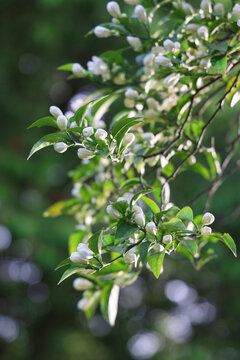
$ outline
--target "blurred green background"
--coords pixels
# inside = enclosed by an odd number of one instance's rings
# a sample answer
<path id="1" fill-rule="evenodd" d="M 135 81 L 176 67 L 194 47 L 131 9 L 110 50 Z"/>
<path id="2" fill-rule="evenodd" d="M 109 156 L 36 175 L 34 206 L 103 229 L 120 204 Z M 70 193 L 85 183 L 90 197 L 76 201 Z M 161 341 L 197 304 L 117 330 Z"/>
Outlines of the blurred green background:
<path id="1" fill-rule="evenodd" d="M 25 130 L 33 121 L 46 115 L 50 105 L 58 105 L 64 110 L 69 109 L 70 98 L 86 85 L 85 80 L 67 81 L 66 74 L 56 71 L 57 66 L 69 62 L 80 62 L 84 65 L 91 56 L 119 45 L 117 40 L 99 40 L 92 36 L 86 39 L 84 35 L 95 25 L 110 18 L 105 9 L 106 0 L 0 0 L 1 52 L 0 60 L 1 118 L 0 171 L 0 360 L 94 359 L 105 360 L 115 359 L 210 360 L 240 359 L 239 326 L 240 312 L 240 264 L 223 245 L 217 244 L 218 257 L 199 272 L 195 271 L 187 261 L 177 258 L 167 258 L 163 273 L 157 282 L 151 274 L 146 273 L 133 285 L 122 290 L 118 319 L 115 327 L 111 329 L 98 313 L 88 324 L 83 314 L 77 311 L 76 304 L 80 296 L 72 287 L 72 281 L 68 280 L 61 286 L 56 285 L 61 272 L 53 272 L 54 267 L 67 255 L 67 240 L 74 224 L 71 218 L 45 219 L 41 215 L 49 205 L 58 200 L 70 197 L 71 183 L 65 174 L 77 164 L 76 154 L 69 152 L 63 156 L 50 150 L 43 150 L 27 162 L 26 157 L 33 143 L 43 135 L 42 129 Z M 240 193 L 239 188 L 240 175 L 238 171 L 216 194 L 211 209 L 217 219 L 215 226 L 217 231 L 229 231 L 238 243 Z M 173 191 L 173 200 L 181 207 L 196 193 L 205 188 L 206 182 L 193 174 L 179 176 Z M 221 144 L 221 136 L 228 128 L 226 111 L 211 130 L 217 134 Z M 203 201 L 195 205 L 195 211 L 202 211 Z M 234 122 L 238 109 L 230 114 Z"/>

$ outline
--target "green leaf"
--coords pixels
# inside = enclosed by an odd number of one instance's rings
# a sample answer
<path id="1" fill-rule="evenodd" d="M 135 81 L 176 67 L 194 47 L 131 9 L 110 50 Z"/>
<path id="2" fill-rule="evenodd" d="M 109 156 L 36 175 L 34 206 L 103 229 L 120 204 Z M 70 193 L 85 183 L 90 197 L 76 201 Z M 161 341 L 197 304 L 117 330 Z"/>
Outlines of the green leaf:
<path id="1" fill-rule="evenodd" d="M 101 294 L 101 291 L 99 290 L 97 291 L 88 291 L 88 301 L 87 306 L 85 312 L 87 319 L 90 319 L 94 314 L 99 302 Z M 86 298 L 85 296 L 84 298 Z"/>
<path id="2" fill-rule="evenodd" d="M 74 274 L 79 272 L 83 266 L 79 265 L 75 266 L 72 266 L 65 271 L 60 279 L 58 283 L 58 285 L 66 279 Z"/>
<path id="3" fill-rule="evenodd" d="M 75 121 L 80 124 L 78 125 L 81 126 L 83 121 L 89 110 L 99 103 L 100 101 L 102 105 L 103 100 L 105 100 L 109 99 L 109 95 L 105 95 L 105 96 L 89 101 L 88 103 L 80 107 L 75 114 Z"/>
<path id="4" fill-rule="evenodd" d="M 119 146 L 124 136 L 130 128 L 142 122 L 143 120 L 139 117 L 133 117 L 131 118 L 124 118 L 120 120 L 116 123 L 114 125 L 111 132 L 113 137 L 114 137 L 118 145 Z"/>
<path id="5" fill-rule="evenodd" d="M 209 68 L 209 73 L 212 74 L 219 74 L 219 73 L 223 75 L 225 74 L 227 66 L 227 57 L 225 56 L 216 56 L 211 59 L 211 63 L 212 65 L 210 69 Z"/>
<path id="6" fill-rule="evenodd" d="M 165 251 L 162 251 L 164 252 L 149 255 L 148 258 L 148 262 L 151 270 L 156 278 L 158 278 L 160 274 L 162 267 L 165 254 Z"/>
<path id="7" fill-rule="evenodd" d="M 51 206 L 44 212 L 43 216 L 46 217 L 55 217 L 59 216 L 63 214 L 70 214 L 75 213 L 77 209 L 81 206 L 81 201 L 78 199 L 72 199 L 68 200 L 62 201 L 56 203 Z"/>
<path id="8" fill-rule="evenodd" d="M 104 265 L 104 267 L 96 273 L 96 276 L 99 276 L 106 275 L 121 271 L 127 271 L 128 269 L 128 264 L 126 264 L 122 258 L 120 258 L 109 264 Z"/>
<path id="9" fill-rule="evenodd" d="M 128 202 L 125 200 L 121 201 L 118 201 L 112 204 L 113 207 L 117 210 L 123 215 L 125 214 L 128 207 Z"/>
<path id="10" fill-rule="evenodd" d="M 57 70 L 68 71 L 72 72 L 72 69 L 73 63 L 67 63 L 69 64 L 65 64 L 58 67 Z"/>
<path id="11" fill-rule="evenodd" d="M 184 220 L 193 221 L 193 213 L 191 208 L 187 206 L 188 207 L 185 207 L 178 212 L 176 216 L 181 219 Z"/>
<path id="12" fill-rule="evenodd" d="M 140 185 L 140 181 L 139 178 L 135 177 L 136 178 L 132 178 L 125 181 L 121 184 L 120 189 L 122 189 L 135 185 Z M 146 180 L 142 179 L 143 184 L 146 186 L 147 186 L 147 184 Z"/>
<path id="13" fill-rule="evenodd" d="M 116 317 L 117 316 L 118 306 L 119 290 L 120 290 L 119 286 L 111 284 L 109 284 L 103 288 L 101 295 L 100 304 L 101 311 L 104 317 L 109 323 L 112 326 L 114 326 Z"/>
<path id="14" fill-rule="evenodd" d="M 231 250 L 235 257 L 237 257 L 236 246 L 234 241 L 232 237 L 227 233 L 226 233 L 221 236 L 221 240 L 225 243 L 230 250 Z"/>
<path id="15" fill-rule="evenodd" d="M 36 127 L 50 126 L 53 127 L 58 128 L 58 126 L 56 121 L 53 117 L 47 116 L 49 117 L 44 117 L 36 121 L 28 127 L 28 129 Z"/>
<path id="16" fill-rule="evenodd" d="M 194 240 L 190 240 L 186 239 L 188 240 L 182 240 L 181 243 L 182 244 L 186 247 L 193 256 L 196 255 L 196 254 L 198 250 L 198 246 L 196 241 Z"/>
<path id="17" fill-rule="evenodd" d="M 96 255 L 101 253 L 102 243 L 103 231 L 101 230 L 92 235 L 88 241 L 88 245 L 89 249 L 93 251 Z"/>
<path id="18" fill-rule="evenodd" d="M 160 211 L 160 209 L 156 203 L 151 199 L 145 196 L 142 196 L 141 200 L 144 201 L 155 215 L 159 213 Z"/>
<path id="19" fill-rule="evenodd" d="M 71 264 L 71 260 L 68 258 L 64 260 L 59 263 L 54 270 L 57 270 L 64 266 L 69 265 Z"/>
<path id="20" fill-rule="evenodd" d="M 148 249 L 151 243 L 152 242 L 147 241 L 142 243 L 141 243 L 139 247 L 139 251 L 140 257 L 141 262 L 144 263 L 147 258 L 148 253 Z"/>
<path id="21" fill-rule="evenodd" d="M 151 189 L 146 189 L 148 190 L 143 190 L 135 194 L 132 198 L 130 202 L 130 207 L 131 209 L 133 205 L 140 199 L 141 199 L 141 197 L 149 193 L 153 192 L 153 190 Z"/>
<path id="22" fill-rule="evenodd" d="M 64 134 L 60 133 L 56 133 L 54 134 L 50 134 L 45 136 L 35 143 L 31 150 L 27 159 L 28 161 L 32 155 L 38 151 L 42 149 L 51 145 L 53 145 L 58 142 L 66 142 L 64 143 L 69 144 L 71 143 L 68 136 Z"/>
<path id="23" fill-rule="evenodd" d="M 130 236 L 138 230 L 138 227 L 130 224 L 126 222 L 122 221 L 121 220 L 118 224 L 117 229 L 115 235 L 115 240 L 118 245 L 126 240 L 128 240 Z"/>

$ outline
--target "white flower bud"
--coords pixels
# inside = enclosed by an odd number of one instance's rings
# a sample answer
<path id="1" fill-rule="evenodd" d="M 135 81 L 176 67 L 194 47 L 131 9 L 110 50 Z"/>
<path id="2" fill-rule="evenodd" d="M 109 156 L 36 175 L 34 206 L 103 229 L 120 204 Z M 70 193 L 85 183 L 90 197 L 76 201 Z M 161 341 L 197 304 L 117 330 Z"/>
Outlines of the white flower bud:
<path id="1" fill-rule="evenodd" d="M 205 226 L 201 229 L 201 235 L 204 236 L 210 236 L 212 232 L 212 231 L 211 227 Z"/>
<path id="2" fill-rule="evenodd" d="M 78 291 L 81 291 L 89 289 L 89 287 L 90 287 L 92 283 L 88 280 L 84 278 L 79 277 L 75 279 L 74 278 L 73 285 L 74 289 Z"/>
<path id="3" fill-rule="evenodd" d="M 146 224 L 146 231 L 150 234 L 156 236 L 157 232 L 157 228 L 154 222 L 152 221 Z"/>
<path id="4" fill-rule="evenodd" d="M 87 73 L 85 69 L 78 63 L 74 63 L 72 66 L 72 70 L 73 74 L 80 78 L 81 78 L 85 77 Z"/>
<path id="5" fill-rule="evenodd" d="M 172 242 L 172 235 L 164 235 L 162 241 L 164 244 L 171 244 Z"/>
<path id="6" fill-rule="evenodd" d="M 134 219 L 136 224 L 142 227 L 144 227 L 145 223 L 145 217 L 143 213 L 139 213 L 135 215 Z"/>
<path id="7" fill-rule="evenodd" d="M 139 51 L 142 45 L 141 41 L 138 37 L 128 36 L 126 37 L 127 41 L 131 47 L 132 47 L 134 51 Z"/>
<path id="8" fill-rule="evenodd" d="M 94 130 L 93 127 L 87 127 L 85 128 L 84 128 L 82 132 L 84 137 L 89 137 L 93 135 L 94 134 Z"/>
<path id="9" fill-rule="evenodd" d="M 240 4 L 236 4 L 233 8 L 232 10 L 232 14 L 235 16 L 240 17 Z"/>
<path id="10" fill-rule="evenodd" d="M 94 34 L 99 38 L 107 38 L 111 36 L 111 31 L 108 29 L 102 26 L 96 26 L 94 29 Z"/>
<path id="11" fill-rule="evenodd" d="M 142 1 L 140 0 L 124 0 L 126 4 L 131 5 L 136 5 L 140 3 Z"/>
<path id="12" fill-rule="evenodd" d="M 116 219 L 117 219 L 121 216 L 120 215 L 119 211 L 112 206 L 113 205 L 108 205 L 106 209 L 107 213 L 112 217 Z"/>
<path id="13" fill-rule="evenodd" d="M 143 214 L 143 211 L 141 207 L 137 205 L 134 205 L 132 209 L 135 215 L 139 214 Z"/>
<path id="14" fill-rule="evenodd" d="M 121 16 L 121 11 L 119 6 L 117 2 L 115 1 L 110 1 L 111 2 L 107 3 L 107 6 L 106 7 L 108 12 L 113 18 L 117 18 Z"/>
<path id="15" fill-rule="evenodd" d="M 134 10 L 135 15 L 136 15 L 140 22 L 146 23 L 147 21 L 147 14 L 145 8 L 141 5 L 137 5 Z"/>
<path id="16" fill-rule="evenodd" d="M 77 308 L 80 310 L 85 311 L 88 307 L 89 300 L 85 298 L 83 298 L 79 300 L 77 304 Z"/>
<path id="17" fill-rule="evenodd" d="M 57 119 L 57 123 L 60 130 L 65 130 L 67 127 L 68 121 L 66 117 L 67 116 L 61 115 L 59 115 Z"/>
<path id="18" fill-rule="evenodd" d="M 104 141 L 108 134 L 104 129 L 97 129 L 96 134 L 95 132 L 95 137 L 97 140 L 101 140 Z"/>
<path id="19" fill-rule="evenodd" d="M 50 114 L 56 118 L 61 115 L 63 115 L 62 111 L 56 106 L 50 106 L 49 110 Z"/>
<path id="20" fill-rule="evenodd" d="M 212 8 L 211 1 L 209 0 L 202 0 L 200 4 L 200 7 L 203 11 L 205 15 L 207 15 L 211 13 L 212 12 Z"/>
<path id="21" fill-rule="evenodd" d="M 166 39 L 163 43 L 164 48 L 168 51 L 170 52 L 174 52 L 179 49 L 180 49 L 180 43 L 178 42 L 173 42 L 172 40 L 168 39 Z"/>
<path id="22" fill-rule="evenodd" d="M 205 58 L 206 59 L 201 59 L 199 63 L 200 67 L 205 68 L 209 68 L 211 65 L 211 63 L 209 59 Z"/>
<path id="23" fill-rule="evenodd" d="M 204 39 L 207 40 L 208 38 L 208 31 L 207 27 L 203 26 L 202 26 L 198 28 L 197 33 L 199 37 Z"/>
<path id="24" fill-rule="evenodd" d="M 79 148 L 77 152 L 78 157 L 81 159 L 92 159 L 90 158 L 94 157 L 94 153 L 92 151 L 85 148 Z"/>
<path id="25" fill-rule="evenodd" d="M 134 108 L 135 104 L 135 101 L 129 98 L 125 98 L 124 101 L 124 103 L 125 107 L 130 108 Z"/>
<path id="26" fill-rule="evenodd" d="M 169 86 L 170 88 L 170 86 L 174 87 L 178 82 L 180 78 L 180 74 L 171 74 L 169 75 L 165 78 L 164 79 L 163 83 L 165 86 Z"/>
<path id="27" fill-rule="evenodd" d="M 172 65 L 172 63 L 170 59 L 164 56 L 160 55 L 158 56 L 156 56 L 154 60 L 155 63 L 159 65 L 168 67 Z"/>
<path id="28" fill-rule="evenodd" d="M 126 147 L 130 146 L 134 141 L 135 139 L 135 135 L 132 133 L 127 133 L 124 137 L 122 141 L 122 145 Z"/>
<path id="29" fill-rule="evenodd" d="M 59 153 L 64 153 L 67 149 L 68 148 L 67 145 L 63 142 L 59 142 L 55 144 L 54 145 L 54 150 Z"/>
<path id="30" fill-rule="evenodd" d="M 192 23 L 191 23 L 186 26 L 187 30 L 192 31 L 197 31 L 197 30 L 199 27 L 199 25 Z"/>
<path id="31" fill-rule="evenodd" d="M 131 249 L 123 255 L 123 258 L 126 263 L 130 264 L 135 262 L 136 260 L 135 248 L 133 248 Z"/>
<path id="32" fill-rule="evenodd" d="M 70 256 L 70 260 L 75 263 L 81 263 L 82 261 L 82 259 L 79 253 L 77 252 L 72 252 Z"/>
<path id="33" fill-rule="evenodd" d="M 202 223 L 205 225 L 211 225 L 215 220 L 215 218 L 213 214 L 209 212 L 208 212 L 204 214 L 202 219 Z"/>
<path id="34" fill-rule="evenodd" d="M 139 95 L 137 91 L 133 89 L 129 88 L 131 89 L 127 89 L 125 92 L 125 97 L 131 99 L 137 99 Z"/>
<path id="35" fill-rule="evenodd" d="M 74 128 L 77 127 L 77 123 L 74 121 L 70 124 L 70 128 Z"/>
<path id="36" fill-rule="evenodd" d="M 89 249 L 87 245 L 83 243 L 79 243 L 77 247 L 77 251 L 81 258 L 81 259 L 85 261 L 88 260 L 94 256 L 94 253 Z"/>
<path id="37" fill-rule="evenodd" d="M 189 15 L 193 13 L 194 12 L 193 7 L 189 4 L 185 2 L 182 4 L 182 9 L 185 13 Z"/>
<path id="38" fill-rule="evenodd" d="M 214 6 L 214 11 L 217 15 L 221 15 L 223 14 L 225 9 L 224 10 L 224 5 L 221 3 L 216 3 Z"/>

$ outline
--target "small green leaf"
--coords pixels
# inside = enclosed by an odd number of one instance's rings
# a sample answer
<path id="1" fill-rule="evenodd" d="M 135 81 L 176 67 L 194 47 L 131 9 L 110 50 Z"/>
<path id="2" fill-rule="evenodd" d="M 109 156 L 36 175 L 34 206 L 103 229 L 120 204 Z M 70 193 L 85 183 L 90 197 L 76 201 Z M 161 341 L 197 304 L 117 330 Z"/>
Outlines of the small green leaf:
<path id="1" fill-rule="evenodd" d="M 99 231 L 92 235 L 88 241 L 88 245 L 89 249 L 93 251 L 96 255 L 100 253 L 101 253 L 102 243 L 102 238 L 103 232 L 101 231 Z"/>
<path id="2" fill-rule="evenodd" d="M 58 67 L 57 70 L 68 71 L 72 72 L 72 69 L 73 63 L 67 63 L 69 64 L 65 64 Z"/>
<path id="3" fill-rule="evenodd" d="M 101 291 L 99 290 L 97 291 L 88 291 L 88 300 L 87 306 L 85 312 L 87 319 L 89 319 L 93 316 L 98 305 L 100 299 Z"/>
<path id="4" fill-rule="evenodd" d="M 49 117 L 44 117 L 36 121 L 28 127 L 28 129 L 36 127 L 50 126 L 53 127 L 58 128 L 58 126 L 56 121 L 53 117 L 47 116 Z"/>
<path id="5" fill-rule="evenodd" d="M 119 146 L 124 136 L 130 128 L 142 122 L 143 121 L 141 118 L 137 117 L 133 117 L 131 118 L 124 118 L 120 120 L 116 123 L 114 125 L 111 132 L 113 137 L 114 137 L 117 142 L 118 146 Z"/>
<path id="6" fill-rule="evenodd" d="M 191 208 L 187 206 L 188 207 L 185 207 L 178 212 L 176 216 L 181 219 L 184 220 L 193 221 L 193 213 Z"/>
<path id="7" fill-rule="evenodd" d="M 160 211 L 160 209 L 156 203 L 151 199 L 145 196 L 142 196 L 141 200 L 144 201 L 155 215 L 159 213 Z"/>
<path id="8" fill-rule="evenodd" d="M 138 230 L 138 227 L 130 224 L 123 221 L 120 221 L 117 227 L 117 229 L 115 235 L 115 240 L 117 244 L 119 244 L 126 240 L 128 240 L 130 236 Z"/>
<path id="9" fill-rule="evenodd" d="M 148 258 L 148 262 L 151 270 L 156 278 L 158 278 L 160 274 L 162 267 L 165 254 L 165 251 L 162 251 L 164 252 L 149 255 Z"/>
<path id="10" fill-rule="evenodd" d="M 120 189 L 123 189 L 130 186 L 136 185 L 140 185 L 140 181 L 139 178 L 135 177 L 137 178 L 132 178 L 125 181 L 121 184 Z M 143 184 L 146 186 L 147 186 L 147 184 L 146 180 L 142 179 Z"/>
<path id="11" fill-rule="evenodd" d="M 227 233 L 225 233 L 225 234 L 221 236 L 221 240 L 225 243 L 230 250 L 231 250 L 235 257 L 237 257 L 236 246 L 234 241 L 231 236 Z"/>
<path id="12" fill-rule="evenodd" d="M 106 95 L 101 97 L 90 101 L 86 104 L 80 107 L 75 114 L 75 121 L 80 124 L 78 125 L 81 126 L 83 121 L 89 110 L 99 103 L 99 102 L 103 103 L 104 99 L 105 101 L 109 99 L 109 95 Z"/>
<path id="13" fill-rule="evenodd" d="M 148 253 L 148 249 L 151 243 L 148 241 L 141 243 L 139 247 L 139 251 L 140 257 L 141 262 L 144 263 L 147 258 Z"/>
<path id="14" fill-rule="evenodd" d="M 209 68 L 209 73 L 212 74 L 219 74 L 219 73 L 223 75 L 225 74 L 227 66 L 227 57 L 225 56 L 216 56 L 211 59 L 211 63 L 212 65 L 210 69 Z"/>
<path id="15" fill-rule="evenodd" d="M 143 190 L 135 194 L 132 198 L 130 202 L 130 207 L 131 209 L 133 205 L 140 199 L 141 199 L 141 197 L 149 193 L 153 192 L 153 190 L 151 189 L 146 189 L 148 190 Z"/>
<path id="16" fill-rule="evenodd" d="M 71 143 L 68 136 L 66 134 L 60 133 L 53 133 L 55 134 L 50 134 L 46 135 L 37 142 L 34 145 L 31 150 L 27 159 L 28 161 L 32 155 L 38 151 L 46 147 L 53 145 L 58 142 L 65 142 L 67 145 Z"/>
<path id="17" fill-rule="evenodd" d="M 196 255 L 196 254 L 198 250 L 198 246 L 196 241 L 194 240 L 182 240 L 181 243 L 182 244 L 186 247 L 193 256 Z"/>
<path id="18" fill-rule="evenodd" d="M 128 207 L 128 202 L 125 200 L 121 201 L 118 201 L 112 204 L 113 207 L 117 210 L 123 215 L 125 214 Z"/>
<path id="19" fill-rule="evenodd" d="M 71 260 L 68 258 L 64 260 L 59 263 L 54 270 L 57 270 L 64 266 L 69 265 L 71 264 Z"/>
<path id="20" fill-rule="evenodd" d="M 79 272 L 80 271 L 81 271 L 82 266 L 80 265 L 76 265 L 78 266 L 73 266 L 67 269 L 63 274 L 58 283 L 58 285 L 66 279 L 74 274 Z"/>
<path id="21" fill-rule="evenodd" d="M 100 304 L 101 311 L 104 317 L 109 323 L 112 327 L 115 323 L 115 321 L 118 309 L 118 308 L 119 286 L 115 285 L 111 283 L 103 288 L 101 295 Z"/>

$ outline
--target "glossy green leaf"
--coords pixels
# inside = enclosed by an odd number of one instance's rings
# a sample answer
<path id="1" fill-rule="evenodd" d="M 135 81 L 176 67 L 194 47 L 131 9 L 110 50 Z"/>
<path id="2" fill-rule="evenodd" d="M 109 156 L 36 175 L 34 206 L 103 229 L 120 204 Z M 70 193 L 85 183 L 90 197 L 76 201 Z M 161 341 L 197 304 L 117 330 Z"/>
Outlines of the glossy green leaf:
<path id="1" fill-rule="evenodd" d="M 130 236 L 138 230 L 138 227 L 123 221 L 120 221 L 117 227 L 117 229 L 115 235 L 115 241 L 118 245 L 119 244 L 128 239 L 129 239 Z"/>
<path id="2" fill-rule="evenodd" d="M 184 220 L 193 221 L 193 213 L 191 208 L 187 206 L 188 207 L 185 207 L 178 212 L 176 216 L 181 219 Z"/>
<path id="3" fill-rule="evenodd" d="M 36 127 L 40 127 L 49 126 L 54 127 L 58 129 L 58 126 L 56 121 L 53 117 L 49 116 L 48 117 L 44 117 L 38 120 L 31 124 L 28 128 L 29 129 Z"/>
<path id="4" fill-rule="evenodd" d="M 151 199 L 145 196 L 142 196 L 141 200 L 144 201 L 155 215 L 159 213 L 160 211 L 160 209 L 156 203 Z"/>
<path id="5" fill-rule="evenodd" d="M 230 250 L 231 250 L 235 257 L 237 257 L 237 255 L 236 246 L 234 241 L 232 237 L 227 233 L 226 233 L 221 236 L 221 240 L 225 243 Z"/>
<path id="6" fill-rule="evenodd" d="M 148 262 L 151 270 L 156 278 L 158 278 L 160 274 L 162 267 L 165 254 L 165 251 L 162 251 L 162 252 L 154 254 L 148 255 Z"/>

